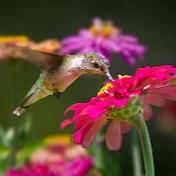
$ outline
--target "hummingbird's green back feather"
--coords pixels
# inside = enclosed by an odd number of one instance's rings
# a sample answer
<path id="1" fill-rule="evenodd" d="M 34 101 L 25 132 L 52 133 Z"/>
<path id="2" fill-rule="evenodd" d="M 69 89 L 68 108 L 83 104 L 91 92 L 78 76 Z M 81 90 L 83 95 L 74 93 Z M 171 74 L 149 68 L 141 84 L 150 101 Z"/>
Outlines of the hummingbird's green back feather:
<path id="1" fill-rule="evenodd" d="M 34 93 L 36 90 L 41 88 L 42 87 L 46 77 L 46 74 L 43 72 L 42 72 L 36 82 L 29 91 L 26 96 L 27 97 Z"/>

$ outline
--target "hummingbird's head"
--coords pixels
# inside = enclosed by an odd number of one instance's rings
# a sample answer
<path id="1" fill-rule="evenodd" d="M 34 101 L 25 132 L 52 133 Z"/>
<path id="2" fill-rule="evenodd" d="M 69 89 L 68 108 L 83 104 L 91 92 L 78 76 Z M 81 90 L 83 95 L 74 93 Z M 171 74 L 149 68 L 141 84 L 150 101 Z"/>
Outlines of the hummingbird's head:
<path id="1" fill-rule="evenodd" d="M 85 73 L 96 74 L 98 74 L 106 76 L 108 79 L 113 80 L 113 79 L 109 71 L 109 64 L 106 58 L 102 55 L 98 53 L 93 52 L 89 52 L 89 53 L 84 54 L 84 58 L 82 62 L 82 68 Z"/>

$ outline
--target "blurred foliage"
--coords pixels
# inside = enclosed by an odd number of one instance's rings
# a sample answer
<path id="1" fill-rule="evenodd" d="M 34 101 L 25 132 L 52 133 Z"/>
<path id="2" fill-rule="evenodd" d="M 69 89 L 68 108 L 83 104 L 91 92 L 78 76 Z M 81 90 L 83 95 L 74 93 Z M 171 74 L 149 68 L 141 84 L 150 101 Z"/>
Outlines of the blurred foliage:
<path id="1" fill-rule="evenodd" d="M 20 127 L 16 130 L 15 131 L 15 127 L 11 127 L 5 131 L 1 126 L 0 129 L 0 172 L 4 172 L 9 167 L 11 159 L 14 157 L 15 157 L 15 163 L 14 167 L 17 168 L 18 168 L 28 159 L 32 152 L 38 148 L 39 148 L 45 144 L 41 141 L 36 140 L 32 140 L 28 138 L 32 123 L 32 115 L 28 113 L 27 113 L 24 118 L 20 125 Z M 14 147 L 17 152 L 13 153 L 14 149 Z M 15 155 L 15 156 L 12 155 L 16 154 Z"/>

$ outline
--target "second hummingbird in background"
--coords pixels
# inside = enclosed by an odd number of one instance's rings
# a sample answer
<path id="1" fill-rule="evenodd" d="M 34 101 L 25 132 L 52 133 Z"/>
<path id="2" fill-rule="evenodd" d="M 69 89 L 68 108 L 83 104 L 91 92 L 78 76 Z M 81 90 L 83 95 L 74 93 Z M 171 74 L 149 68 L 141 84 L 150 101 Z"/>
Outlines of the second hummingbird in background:
<path id="1" fill-rule="evenodd" d="M 3 47 L 4 52 L 8 55 L 23 58 L 31 62 L 37 66 L 42 71 L 37 81 L 28 92 L 20 106 L 15 109 L 13 113 L 18 116 L 22 115 L 30 105 L 43 98 L 49 95 L 55 94 L 59 97 L 61 93 L 65 91 L 65 89 L 79 77 L 83 74 L 98 74 L 102 75 L 107 76 L 107 78 L 111 80 L 113 79 L 110 74 L 109 69 L 109 64 L 106 58 L 102 55 L 98 53 L 90 52 L 85 54 L 71 55 L 61 55 L 33 50 L 28 48 L 5 44 Z"/>

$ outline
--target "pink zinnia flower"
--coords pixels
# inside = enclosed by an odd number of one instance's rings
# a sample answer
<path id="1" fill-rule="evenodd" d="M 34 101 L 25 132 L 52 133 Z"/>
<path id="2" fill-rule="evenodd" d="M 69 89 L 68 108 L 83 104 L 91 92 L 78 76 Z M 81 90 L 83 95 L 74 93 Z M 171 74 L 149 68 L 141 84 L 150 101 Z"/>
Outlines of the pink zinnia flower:
<path id="1" fill-rule="evenodd" d="M 96 135 L 108 122 L 109 126 L 106 135 L 106 144 L 110 150 L 116 150 L 120 149 L 122 141 L 122 134 L 128 132 L 131 128 L 131 123 L 133 123 L 133 118 L 137 115 L 141 114 L 146 121 L 152 117 L 152 110 L 150 105 L 154 105 L 160 107 L 164 105 L 165 99 L 176 100 L 176 86 L 170 85 L 168 82 L 176 77 L 176 69 L 168 65 L 163 66 L 139 68 L 134 76 L 120 76 L 115 80 L 108 83 L 102 88 L 96 97 L 92 98 L 89 102 L 85 103 L 81 103 L 75 104 L 70 107 L 65 111 L 65 116 L 68 111 L 74 110 L 74 117 L 64 120 L 61 124 L 62 129 L 69 124 L 74 123 L 75 132 L 71 135 L 74 139 L 75 143 L 80 144 L 84 147 L 88 147 L 93 142 Z"/>
<path id="2" fill-rule="evenodd" d="M 88 29 L 81 29 L 78 34 L 77 36 L 71 36 L 66 38 L 61 42 L 63 46 L 60 52 L 62 54 L 78 53 L 83 54 L 87 52 L 98 52 L 102 54 L 107 58 L 110 60 L 111 54 L 111 53 L 115 53 L 120 55 L 127 63 L 131 65 L 135 64 L 136 60 L 136 58 L 143 59 L 144 54 L 147 48 L 140 44 L 139 43 L 137 37 L 136 37 L 129 35 L 124 35 L 122 34 L 120 29 L 115 27 L 111 21 L 104 22 L 99 18 L 95 18 L 92 23 L 93 23 L 91 27 Z"/>

